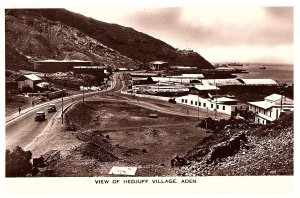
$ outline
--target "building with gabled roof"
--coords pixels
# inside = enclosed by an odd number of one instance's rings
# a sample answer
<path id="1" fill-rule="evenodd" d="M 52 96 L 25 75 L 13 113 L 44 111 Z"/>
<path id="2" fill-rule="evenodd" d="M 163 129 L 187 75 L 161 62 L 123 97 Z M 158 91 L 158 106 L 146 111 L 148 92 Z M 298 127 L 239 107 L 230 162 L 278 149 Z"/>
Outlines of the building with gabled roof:
<path id="1" fill-rule="evenodd" d="M 249 106 L 249 110 L 254 112 L 256 113 L 255 120 L 256 123 L 265 125 L 266 124 L 271 122 L 274 121 L 280 117 L 281 113 L 289 111 L 293 111 L 294 107 L 294 103 L 292 99 L 288 98 L 285 96 L 277 94 L 272 94 L 272 95 L 265 97 L 263 101 L 248 102 Z"/>
<path id="2" fill-rule="evenodd" d="M 27 75 L 23 75 L 16 79 L 16 80 L 18 83 L 18 88 L 19 92 L 23 92 L 24 90 L 33 91 L 37 88 L 36 86 L 37 84 L 42 82 L 43 81 L 40 77 L 35 74 L 29 74 Z"/>

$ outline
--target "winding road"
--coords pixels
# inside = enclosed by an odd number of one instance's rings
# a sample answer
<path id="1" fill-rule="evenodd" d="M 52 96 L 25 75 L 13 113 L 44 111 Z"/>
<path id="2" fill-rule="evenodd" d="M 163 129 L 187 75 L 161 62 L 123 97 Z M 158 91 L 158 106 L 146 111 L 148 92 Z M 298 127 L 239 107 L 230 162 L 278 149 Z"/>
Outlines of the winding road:
<path id="1" fill-rule="evenodd" d="M 24 148 L 32 142 L 44 131 L 55 122 L 57 117 L 60 117 L 61 113 L 61 99 L 57 99 L 45 104 L 24 110 L 22 115 L 15 114 L 14 116 L 10 116 L 10 118 L 6 118 L 6 149 L 12 149 L 18 145 Z M 197 114 L 188 114 L 179 111 L 175 109 L 177 107 L 170 108 L 166 108 L 155 104 L 150 101 L 152 100 L 138 100 L 134 97 L 122 94 L 121 91 L 124 87 L 123 81 L 121 79 L 123 73 L 116 73 L 112 76 L 114 77 L 112 88 L 108 89 L 108 90 L 85 93 L 85 99 L 89 100 L 93 100 L 102 101 L 109 100 L 112 102 L 120 102 L 120 101 L 156 111 L 175 115 L 179 115 L 189 117 L 197 117 Z M 70 97 L 64 97 L 64 107 L 68 106 L 75 102 L 82 100 L 82 94 L 81 94 Z M 37 111 L 42 111 L 46 112 L 46 121 L 42 122 L 35 122 L 34 118 Z M 56 106 L 58 111 L 55 113 L 47 113 L 47 108 L 49 103 L 54 103 Z M 110 94 L 114 93 L 112 98 L 102 97 L 100 96 Z"/>
<path id="2" fill-rule="evenodd" d="M 5 126 L 6 128 L 6 149 L 10 150 L 14 148 L 19 145 L 23 148 L 29 144 L 41 133 L 46 129 L 49 124 L 54 121 L 54 118 L 61 115 L 61 99 L 57 99 L 41 105 L 37 106 L 34 108 L 30 107 L 21 111 L 26 112 L 20 115 L 16 114 L 13 116 L 9 116 L 9 118 L 6 118 Z M 85 93 L 85 98 L 89 98 L 98 95 L 110 93 L 113 91 L 117 91 L 122 89 L 122 81 L 119 80 L 119 74 L 114 75 L 114 76 L 114 82 L 113 88 L 104 91 L 100 91 Z M 65 108 L 69 105 L 74 102 L 82 100 L 82 94 L 71 97 L 64 97 L 63 103 Z M 37 111 L 44 111 L 46 114 L 46 120 L 42 122 L 35 122 L 34 119 Z M 55 104 L 57 108 L 57 113 L 48 113 L 47 108 L 49 103 Z"/>

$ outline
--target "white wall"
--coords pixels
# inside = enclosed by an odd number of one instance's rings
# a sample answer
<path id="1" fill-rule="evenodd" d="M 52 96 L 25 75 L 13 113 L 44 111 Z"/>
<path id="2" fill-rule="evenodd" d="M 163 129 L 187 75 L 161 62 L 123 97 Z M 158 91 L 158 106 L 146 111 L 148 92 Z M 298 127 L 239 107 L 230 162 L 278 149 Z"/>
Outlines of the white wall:
<path id="1" fill-rule="evenodd" d="M 195 95 L 186 95 L 188 96 L 177 97 L 176 100 L 177 103 L 183 104 L 195 107 L 198 107 L 202 109 L 207 109 L 210 111 L 215 111 L 216 107 L 216 106 L 215 102 L 212 102 L 208 99 L 202 98 Z M 217 112 L 220 112 L 229 115 L 231 115 L 232 109 L 233 106 L 231 105 L 217 104 L 218 106 Z M 198 102 L 199 99 L 199 104 Z"/>
<path id="2" fill-rule="evenodd" d="M 29 87 L 33 89 L 34 88 L 33 83 L 33 81 L 29 80 L 25 80 L 23 81 L 19 81 L 18 84 L 18 88 L 22 90 L 24 89 L 22 88 Z"/>
<path id="3" fill-rule="evenodd" d="M 249 105 L 249 110 L 250 110 L 257 113 L 256 117 L 255 118 L 255 122 L 259 124 L 263 124 L 265 125 L 267 121 L 271 121 L 270 122 L 274 121 L 279 118 L 280 114 L 281 108 L 280 106 L 275 106 L 271 108 L 267 109 L 256 107 L 256 109 L 254 105 Z M 288 109 L 292 110 L 294 108 L 291 106 L 283 106 L 283 109 Z"/>

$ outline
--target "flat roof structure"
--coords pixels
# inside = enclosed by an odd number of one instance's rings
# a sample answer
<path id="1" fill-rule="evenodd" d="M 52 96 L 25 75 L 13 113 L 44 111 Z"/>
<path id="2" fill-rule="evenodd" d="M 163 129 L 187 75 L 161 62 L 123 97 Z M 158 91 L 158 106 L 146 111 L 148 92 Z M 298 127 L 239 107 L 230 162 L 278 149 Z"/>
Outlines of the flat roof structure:
<path id="1" fill-rule="evenodd" d="M 275 80 L 271 79 L 240 79 L 240 81 L 241 81 L 246 85 L 278 85 L 278 84 Z"/>

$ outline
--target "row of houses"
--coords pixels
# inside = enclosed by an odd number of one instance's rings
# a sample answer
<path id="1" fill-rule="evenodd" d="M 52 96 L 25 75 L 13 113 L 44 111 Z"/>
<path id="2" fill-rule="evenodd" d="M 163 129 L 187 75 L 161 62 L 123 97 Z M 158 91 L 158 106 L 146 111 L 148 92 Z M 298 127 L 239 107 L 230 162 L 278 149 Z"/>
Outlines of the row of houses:
<path id="1" fill-rule="evenodd" d="M 264 125 L 274 121 L 280 117 L 281 113 L 286 112 L 292 112 L 294 108 L 294 101 L 286 96 L 278 94 L 273 94 L 265 97 L 263 101 L 248 102 L 248 109 L 253 112 L 255 112 L 255 123 Z M 244 107 L 242 104 L 238 104 L 238 100 L 231 98 L 225 97 L 203 98 L 198 95 L 193 95 L 189 94 L 184 96 L 178 97 L 176 99 L 177 104 L 178 103 L 187 105 L 199 108 L 206 109 L 210 111 L 215 111 L 229 115 L 233 112 Z"/>
<path id="2" fill-rule="evenodd" d="M 132 80 L 133 82 L 138 81 L 142 83 L 133 84 L 132 89 L 134 93 L 153 94 L 155 95 L 160 94 L 174 98 L 177 103 L 207 110 L 208 111 L 214 111 L 230 115 L 238 109 L 246 108 L 256 113 L 255 122 L 261 124 L 266 124 L 275 120 L 279 117 L 282 112 L 293 111 L 293 100 L 282 95 L 275 94 L 265 97 L 263 101 L 248 102 L 247 104 L 242 104 L 232 95 L 222 95 L 222 90 L 219 88 L 229 87 L 236 88 L 249 87 L 255 89 L 259 86 L 263 86 L 276 88 L 279 85 L 278 82 L 272 79 L 204 79 L 203 74 L 183 74 L 176 76 L 171 76 L 161 77 L 157 75 L 153 76 L 145 74 L 139 75 L 133 75 Z M 171 95 L 161 94 L 167 92 L 170 93 L 174 93 L 173 97 Z"/>

